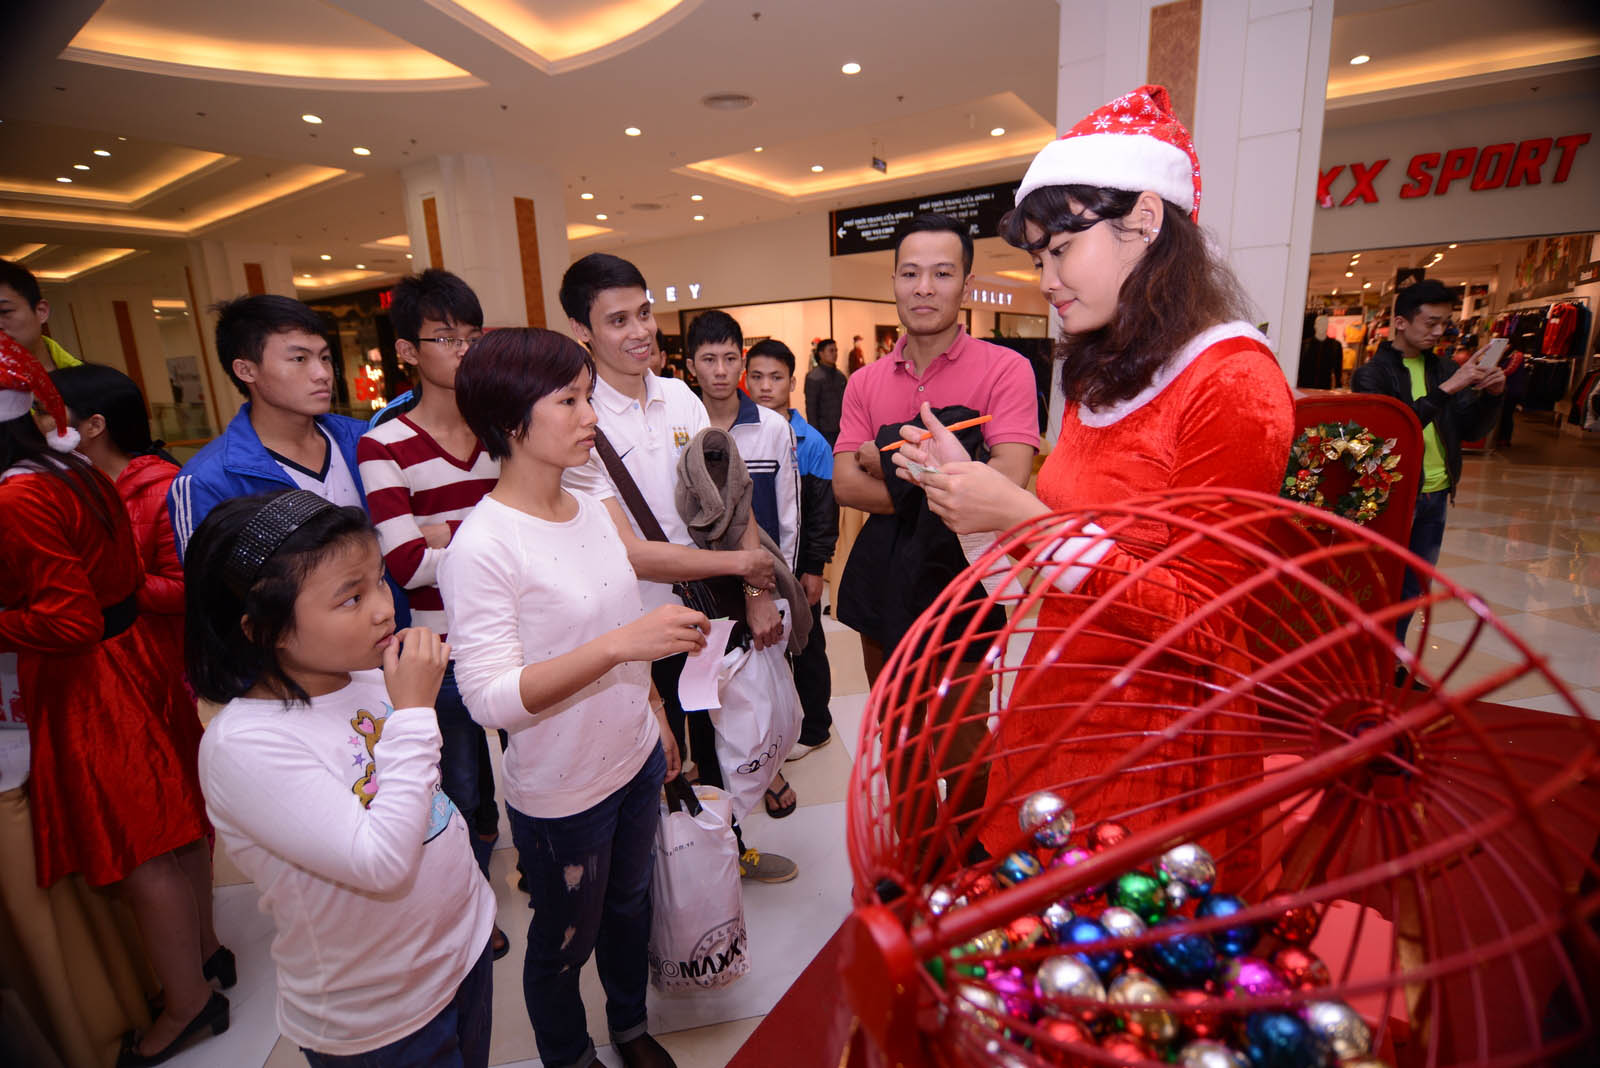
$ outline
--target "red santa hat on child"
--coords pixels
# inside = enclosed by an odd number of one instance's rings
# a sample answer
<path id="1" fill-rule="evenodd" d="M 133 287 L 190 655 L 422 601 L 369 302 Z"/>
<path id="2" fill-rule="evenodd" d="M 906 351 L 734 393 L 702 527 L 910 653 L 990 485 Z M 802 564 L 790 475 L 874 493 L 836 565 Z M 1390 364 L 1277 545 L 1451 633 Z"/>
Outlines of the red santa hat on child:
<path id="1" fill-rule="evenodd" d="M 1033 160 L 1015 196 L 1018 205 L 1037 187 L 1080 185 L 1137 192 L 1152 191 L 1176 206 L 1191 206 L 1190 218 L 1197 221 L 1201 186 L 1199 165 L 1190 134 L 1174 114 L 1166 87 L 1146 84 L 1095 110 L 1060 138 L 1046 145 Z"/>
<path id="2" fill-rule="evenodd" d="M 80 442 L 80 434 L 69 423 L 65 406 L 48 374 L 30 352 L 4 332 L 0 330 L 0 422 L 9 421 L 26 415 L 37 401 L 55 421 L 56 429 L 44 437 L 52 450 L 64 453 L 72 452 Z"/>

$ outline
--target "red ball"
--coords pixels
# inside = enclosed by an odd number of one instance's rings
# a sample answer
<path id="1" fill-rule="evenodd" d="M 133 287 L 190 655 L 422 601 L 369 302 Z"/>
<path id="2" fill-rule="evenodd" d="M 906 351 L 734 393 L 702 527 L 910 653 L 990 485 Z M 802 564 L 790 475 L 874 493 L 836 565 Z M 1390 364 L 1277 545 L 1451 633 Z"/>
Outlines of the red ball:
<path id="1" fill-rule="evenodd" d="M 1330 985 L 1332 980 L 1330 971 L 1326 964 L 1308 950 L 1298 945 L 1289 945 L 1279 950 L 1272 958 L 1272 962 L 1293 989 L 1309 990 Z"/>
<path id="2" fill-rule="evenodd" d="M 1004 932 L 1014 948 L 1019 949 L 1030 948 L 1040 944 L 1047 940 L 1048 930 L 1039 917 L 1030 914 L 1019 917 L 1004 927 Z"/>
<path id="3" fill-rule="evenodd" d="M 1036 1043 L 1034 1053 L 1049 1064 L 1065 1066 L 1083 1063 L 1073 1047 L 1095 1046 L 1094 1035 L 1086 1025 L 1076 1020 L 1056 1017 L 1046 1017 L 1037 1023 L 1037 1028 L 1043 1037 Z"/>
<path id="4" fill-rule="evenodd" d="M 1153 1045 L 1143 1039 L 1128 1033 L 1117 1033 L 1106 1038 L 1101 1046 L 1105 1051 L 1125 1063 L 1136 1063 L 1141 1061 L 1159 1059 L 1159 1055 Z"/>
<path id="5" fill-rule="evenodd" d="M 1221 1016 L 1207 1007 L 1214 1001 L 1214 995 L 1202 989 L 1190 988 L 1173 992 L 1172 998 L 1187 1007 L 1178 1014 L 1181 1029 L 1187 1039 L 1199 1039 L 1216 1038 L 1225 1033 L 1225 1023 Z"/>
<path id="6" fill-rule="evenodd" d="M 1000 887 L 991 874 L 986 873 L 977 876 L 965 889 L 964 894 L 970 902 L 989 896 L 996 892 Z"/>
<path id="7" fill-rule="evenodd" d="M 1127 839 L 1130 833 L 1124 825 L 1113 822 L 1101 822 L 1090 832 L 1090 842 L 1092 851 L 1098 852 L 1117 845 Z"/>
<path id="8" fill-rule="evenodd" d="M 1273 923 L 1272 932 L 1286 942 L 1300 946 L 1309 945 L 1319 929 L 1321 920 L 1320 914 L 1314 905 L 1309 904 L 1285 909 Z M 1268 900 L 1268 904 L 1286 904 L 1290 899 L 1282 894 Z"/>

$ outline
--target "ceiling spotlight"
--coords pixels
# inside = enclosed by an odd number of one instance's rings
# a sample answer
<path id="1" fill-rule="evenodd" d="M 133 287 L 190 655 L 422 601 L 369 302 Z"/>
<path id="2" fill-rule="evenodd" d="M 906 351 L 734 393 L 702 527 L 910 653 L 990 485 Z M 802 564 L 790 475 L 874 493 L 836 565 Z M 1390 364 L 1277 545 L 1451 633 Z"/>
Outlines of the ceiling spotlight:
<path id="1" fill-rule="evenodd" d="M 312 276 L 308 273 L 301 273 L 301 277 L 305 279 L 310 279 Z"/>
<path id="2" fill-rule="evenodd" d="M 846 75 L 854 75 L 860 72 L 861 66 L 859 63 L 852 61 L 844 64 L 841 68 L 842 73 Z"/>
<path id="3" fill-rule="evenodd" d="M 1349 60 L 1350 65 L 1362 65 L 1369 62 L 1371 59 L 1370 55 L 1364 54 L 1360 54 L 1353 57 Z"/>
<path id="4" fill-rule="evenodd" d="M 361 263 L 355 265 L 355 269 L 361 270 L 366 270 L 366 265 Z"/>
<path id="5" fill-rule="evenodd" d="M 58 183 L 69 184 L 73 182 L 72 178 L 64 176 L 60 176 L 56 179 Z"/>
<path id="6" fill-rule="evenodd" d="M 332 257 L 331 254 L 322 253 L 319 258 L 324 261 L 331 261 Z"/>
<path id="7" fill-rule="evenodd" d="M 764 151 L 764 146 L 756 146 L 753 150 L 754 152 L 759 153 Z"/>
<path id="8" fill-rule="evenodd" d="M 413 259 L 413 254 L 409 253 L 405 253 L 405 259 L 409 260 Z"/>
<path id="9" fill-rule="evenodd" d="M 624 129 L 625 136 L 636 137 L 641 135 L 642 131 L 636 127 L 631 126 Z"/>
<path id="10" fill-rule="evenodd" d="M 129 139 L 126 136 L 118 135 L 116 139 L 120 142 L 125 142 Z"/>
<path id="11" fill-rule="evenodd" d="M 353 155 L 362 156 L 371 156 L 371 149 L 363 146 L 357 146 L 352 148 Z"/>
<path id="12" fill-rule="evenodd" d="M 1353 271 L 1345 271 L 1345 277 L 1349 278 L 1353 276 Z"/>
<path id="13" fill-rule="evenodd" d="M 1372 284 L 1369 280 L 1368 282 L 1364 282 L 1362 288 L 1365 289 L 1370 289 Z"/>
<path id="14" fill-rule="evenodd" d="M 598 213 L 595 215 L 595 219 L 600 221 L 604 221 L 608 220 L 608 215 L 605 213 Z"/>
<path id="15" fill-rule="evenodd" d="M 1003 136 L 1006 132 L 1005 127 L 995 127 L 990 130 L 990 136 L 995 137 Z"/>
<path id="16" fill-rule="evenodd" d="M 706 216 L 698 214 L 693 216 L 693 221 L 699 222 L 704 220 Z"/>
<path id="17" fill-rule="evenodd" d="M 93 154 L 100 157 L 108 157 L 112 154 L 107 150 L 98 148 L 93 150 Z"/>
<path id="18" fill-rule="evenodd" d="M 1450 243 L 1447 248 L 1454 249 L 1458 247 L 1458 243 Z"/>
<path id="19" fill-rule="evenodd" d="M 594 194 L 591 192 L 584 192 L 580 194 L 580 199 L 588 201 L 594 199 Z"/>
<path id="20" fill-rule="evenodd" d="M 817 164 L 811 166 L 810 170 L 814 173 L 820 173 L 824 171 L 823 165 Z"/>
<path id="21" fill-rule="evenodd" d="M 322 124 L 323 121 L 321 117 L 314 114 L 307 113 L 301 116 L 302 121 L 310 124 L 317 125 Z"/>
<path id="22" fill-rule="evenodd" d="M 703 195 L 699 194 L 692 194 L 689 199 L 694 202 L 700 202 L 704 199 Z"/>
<path id="23" fill-rule="evenodd" d="M 75 170 L 84 171 L 88 171 L 91 169 L 89 165 L 79 163 L 73 165 Z"/>

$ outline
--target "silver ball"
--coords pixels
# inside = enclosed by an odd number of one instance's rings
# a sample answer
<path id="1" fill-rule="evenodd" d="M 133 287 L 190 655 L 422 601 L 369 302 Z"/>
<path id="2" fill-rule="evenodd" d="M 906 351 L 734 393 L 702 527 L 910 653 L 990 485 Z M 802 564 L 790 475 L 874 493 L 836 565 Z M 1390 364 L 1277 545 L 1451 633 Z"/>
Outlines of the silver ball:
<path id="1" fill-rule="evenodd" d="M 1145 933 L 1147 926 L 1143 919 L 1131 910 L 1126 908 L 1114 906 L 1103 910 L 1097 920 L 1113 938 L 1132 937 Z"/>
<path id="2" fill-rule="evenodd" d="M 1072 909 L 1068 905 L 1058 902 L 1049 906 L 1041 913 L 1040 917 L 1053 937 L 1057 937 L 1073 919 L 1075 915 Z"/>
<path id="3" fill-rule="evenodd" d="M 1049 791 L 1038 791 L 1028 796 L 1021 805 L 1018 816 L 1019 825 L 1022 830 L 1030 832 L 1038 845 L 1051 849 L 1060 849 L 1067 845 L 1075 826 L 1075 814 L 1059 796 Z"/>
<path id="4" fill-rule="evenodd" d="M 1187 843 L 1173 848 L 1162 855 L 1157 864 L 1158 874 L 1167 882 L 1181 882 L 1192 892 L 1203 895 L 1210 892 L 1216 877 L 1216 864 L 1208 851 L 1193 843 Z"/>
<path id="5" fill-rule="evenodd" d="M 1353 1009 L 1342 1001 L 1314 1001 L 1306 1004 L 1304 1014 L 1308 1027 L 1328 1044 L 1337 1059 L 1342 1061 L 1365 1056 L 1370 1052 L 1371 1034 L 1367 1025 Z"/>
<path id="6" fill-rule="evenodd" d="M 1182 1068 L 1249 1068 L 1249 1062 L 1244 1056 L 1222 1043 L 1208 1040 L 1197 1040 L 1186 1045 L 1180 1050 L 1177 1063 Z"/>
<path id="7" fill-rule="evenodd" d="M 1035 976 L 1035 989 L 1048 1013 L 1078 1015 L 1084 1011 L 1083 1007 L 1059 1007 L 1054 1004 L 1057 999 L 1066 997 L 1105 1001 L 1106 991 L 1099 977 L 1090 966 L 1075 956 L 1064 954 L 1049 958 L 1042 962 Z"/>
<path id="8" fill-rule="evenodd" d="M 1164 884 L 1163 893 L 1165 897 L 1167 910 L 1171 914 L 1176 914 L 1195 896 L 1185 883 L 1174 880 Z"/>
<path id="9" fill-rule="evenodd" d="M 949 886 L 937 886 L 929 894 L 927 900 L 927 906 L 930 913 L 936 916 L 940 915 L 956 905 L 957 895 Z"/>
<path id="10" fill-rule="evenodd" d="M 957 1010 L 967 1015 L 983 1026 L 995 1030 L 1002 1030 L 1007 1016 L 1006 1006 L 1002 996 L 989 988 L 968 983 L 961 983 L 956 986 L 953 1002 Z"/>

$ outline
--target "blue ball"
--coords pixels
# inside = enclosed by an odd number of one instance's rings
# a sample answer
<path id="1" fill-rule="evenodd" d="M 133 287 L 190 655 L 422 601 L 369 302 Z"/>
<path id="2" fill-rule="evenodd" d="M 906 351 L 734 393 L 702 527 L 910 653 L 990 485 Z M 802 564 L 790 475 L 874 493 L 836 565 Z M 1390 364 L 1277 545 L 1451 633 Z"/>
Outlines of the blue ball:
<path id="1" fill-rule="evenodd" d="M 1245 1051 L 1254 1068 L 1319 1068 L 1330 1061 L 1330 1050 L 1299 1016 L 1289 1012 L 1272 1010 L 1252 1013 L 1245 1026 Z"/>
<path id="2" fill-rule="evenodd" d="M 1204 935 L 1184 931 L 1187 922 L 1173 917 L 1158 924 L 1157 928 L 1171 928 L 1177 931 L 1172 937 L 1150 944 L 1147 949 L 1152 970 L 1172 988 L 1197 985 L 1212 977 L 1219 964 L 1218 953 L 1211 939 Z"/>
<path id="3" fill-rule="evenodd" d="M 1074 918 L 1065 928 L 1061 942 L 1063 946 L 1083 946 L 1110 939 L 1110 935 L 1100 923 L 1087 917 L 1080 916 Z M 1121 954 L 1114 950 L 1099 950 L 1091 952 L 1078 952 L 1077 956 L 1095 970 L 1102 980 L 1107 979 L 1122 961 Z"/>
<path id="4" fill-rule="evenodd" d="M 1255 925 L 1242 924 L 1213 931 L 1211 937 L 1218 950 L 1225 955 L 1232 957 L 1249 953 L 1260 939 L 1260 931 Z M 1195 913 L 1197 919 L 1232 916 L 1246 908 L 1246 903 L 1235 895 L 1213 894 L 1206 897 L 1198 906 Z"/>

